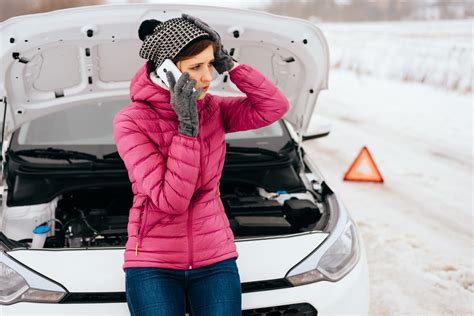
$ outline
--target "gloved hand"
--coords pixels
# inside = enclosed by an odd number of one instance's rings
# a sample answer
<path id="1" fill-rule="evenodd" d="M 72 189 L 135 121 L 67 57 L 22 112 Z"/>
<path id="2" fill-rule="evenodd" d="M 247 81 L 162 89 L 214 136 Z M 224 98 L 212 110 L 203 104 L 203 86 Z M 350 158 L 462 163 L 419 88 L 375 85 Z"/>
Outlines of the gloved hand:
<path id="1" fill-rule="evenodd" d="M 198 27 L 210 34 L 212 41 L 217 42 L 217 49 L 214 55 L 214 62 L 212 63 L 217 72 L 220 74 L 231 69 L 234 65 L 234 60 L 223 47 L 220 36 L 217 32 L 206 23 L 196 17 L 191 16 L 186 14 L 182 14 L 182 18 L 183 18 L 193 23 Z"/>
<path id="2" fill-rule="evenodd" d="M 195 84 L 195 80 L 189 80 L 189 73 L 185 72 L 181 75 L 177 82 L 176 81 L 171 71 L 168 71 L 166 74 L 170 87 L 171 100 L 171 104 L 178 117 L 179 123 L 179 132 L 187 136 L 196 137 L 198 133 L 199 123 L 197 108 L 197 100 L 203 91 L 201 87 L 193 93 L 193 89 Z"/>

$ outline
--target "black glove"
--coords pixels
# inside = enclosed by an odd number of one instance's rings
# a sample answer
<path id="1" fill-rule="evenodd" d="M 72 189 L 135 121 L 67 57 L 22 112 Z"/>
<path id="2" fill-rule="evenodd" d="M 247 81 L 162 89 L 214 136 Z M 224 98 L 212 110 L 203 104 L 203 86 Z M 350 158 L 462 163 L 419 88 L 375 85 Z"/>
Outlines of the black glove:
<path id="1" fill-rule="evenodd" d="M 234 60 L 223 47 L 220 36 L 217 32 L 206 23 L 201 20 L 200 19 L 186 14 L 182 14 L 182 18 L 183 18 L 193 23 L 211 36 L 211 40 L 217 43 L 217 49 L 214 55 L 214 62 L 212 63 L 217 72 L 220 74 L 231 69 L 234 65 Z"/>
<path id="2" fill-rule="evenodd" d="M 170 87 L 171 100 L 170 102 L 178 117 L 179 123 L 179 132 L 187 136 L 196 137 L 198 133 L 199 123 L 197 108 L 197 100 L 203 91 L 200 87 L 195 93 L 193 90 L 196 80 L 189 80 L 189 73 L 185 72 L 179 77 L 177 84 L 171 71 L 168 71 L 166 74 Z"/>

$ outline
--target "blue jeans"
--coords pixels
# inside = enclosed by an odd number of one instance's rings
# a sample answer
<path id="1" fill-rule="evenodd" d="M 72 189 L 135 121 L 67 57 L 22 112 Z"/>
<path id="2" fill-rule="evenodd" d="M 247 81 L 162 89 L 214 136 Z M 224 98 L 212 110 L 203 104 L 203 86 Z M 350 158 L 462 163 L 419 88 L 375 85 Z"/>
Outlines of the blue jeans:
<path id="1" fill-rule="evenodd" d="M 241 288 L 240 279 L 235 257 L 205 267 L 189 270 L 180 270 L 156 268 L 126 268 L 126 298 L 132 316 L 183 316 L 185 312 L 185 301 L 189 301 L 189 310 L 192 316 L 241 316 Z"/>

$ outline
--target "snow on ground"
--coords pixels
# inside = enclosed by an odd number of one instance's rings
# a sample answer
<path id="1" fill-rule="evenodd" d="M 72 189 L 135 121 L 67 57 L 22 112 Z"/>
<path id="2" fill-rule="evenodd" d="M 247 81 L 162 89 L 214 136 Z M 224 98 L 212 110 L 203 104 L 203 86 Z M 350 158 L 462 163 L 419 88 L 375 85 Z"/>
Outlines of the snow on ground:
<path id="1" fill-rule="evenodd" d="M 472 95 L 445 91 L 432 86 L 377 78 L 348 71 L 332 69 L 330 73 L 329 89 L 321 93 L 315 113 L 332 120 L 332 129 L 328 137 L 306 141 L 305 150 L 315 161 L 330 185 L 343 200 L 359 226 L 367 251 L 370 273 L 371 315 L 431 315 L 452 314 L 461 315 L 474 313 L 473 228 L 473 114 Z M 385 184 L 342 182 L 343 176 L 363 146 L 367 146 L 384 178 Z"/>
<path id="2" fill-rule="evenodd" d="M 467 94 L 472 92 L 472 83 L 474 70 L 473 63 L 474 56 L 472 53 L 474 20 L 444 20 L 440 21 L 417 21 L 350 23 L 326 23 L 319 25 L 327 38 L 330 47 L 331 65 L 336 68 L 347 69 L 360 73 L 370 74 L 380 77 L 424 83 Z"/>

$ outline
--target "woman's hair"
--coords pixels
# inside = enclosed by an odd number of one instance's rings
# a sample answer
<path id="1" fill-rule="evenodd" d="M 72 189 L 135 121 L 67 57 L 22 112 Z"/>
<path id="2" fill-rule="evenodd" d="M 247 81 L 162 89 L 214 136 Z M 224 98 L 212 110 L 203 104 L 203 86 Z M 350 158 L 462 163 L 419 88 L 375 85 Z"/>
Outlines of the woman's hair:
<path id="1" fill-rule="evenodd" d="M 217 46 L 215 42 L 209 39 L 198 39 L 195 41 L 191 42 L 180 51 L 176 57 L 172 60 L 175 64 L 179 61 L 185 60 L 191 58 L 205 50 L 209 45 L 213 45 L 213 51 L 215 52 L 217 48 Z"/>
<path id="2" fill-rule="evenodd" d="M 173 63 L 177 64 L 177 62 L 191 58 L 196 55 L 197 55 L 206 49 L 209 45 L 213 46 L 214 53 L 217 49 L 217 43 L 207 38 L 203 39 L 199 38 L 193 41 L 192 41 L 181 50 L 176 57 L 172 59 Z M 148 73 L 150 73 L 156 69 L 155 63 L 151 59 L 147 62 L 149 63 L 148 68 Z"/>

